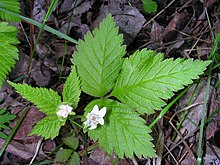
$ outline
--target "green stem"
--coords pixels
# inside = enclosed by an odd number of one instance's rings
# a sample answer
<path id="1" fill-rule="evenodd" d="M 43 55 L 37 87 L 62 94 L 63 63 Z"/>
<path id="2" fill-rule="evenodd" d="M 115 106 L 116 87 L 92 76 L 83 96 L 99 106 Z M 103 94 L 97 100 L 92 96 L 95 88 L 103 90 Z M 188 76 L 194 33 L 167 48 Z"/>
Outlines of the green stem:
<path id="1" fill-rule="evenodd" d="M 27 68 L 27 75 L 29 75 L 30 66 L 32 62 L 34 54 L 35 54 L 37 44 L 38 44 L 40 38 L 43 31 L 44 27 L 52 12 L 56 6 L 56 5 L 58 2 L 58 0 L 53 0 L 49 7 L 49 8 L 45 16 L 41 27 L 37 37 L 36 42 L 34 45 L 33 51 L 31 53 L 29 62 Z"/>
<path id="2" fill-rule="evenodd" d="M 200 127 L 199 142 L 198 151 L 197 164 L 200 165 L 202 162 L 202 147 L 203 135 L 205 123 L 205 117 L 207 106 L 208 99 L 210 86 L 211 78 L 211 67 L 209 67 L 209 73 L 206 87 L 206 91 L 204 101 L 202 113 L 202 118 Z"/>
<path id="3" fill-rule="evenodd" d="M 200 128 L 199 142 L 198 146 L 197 157 L 198 155 L 197 159 L 197 163 L 198 165 L 202 164 L 202 149 L 203 135 L 205 123 L 205 117 L 207 106 L 208 99 L 210 87 L 211 79 L 212 70 L 213 66 L 213 62 L 212 62 L 209 67 L 208 74 L 208 78 L 206 87 L 206 91 L 204 101 L 202 114 L 202 118 Z M 212 50 L 208 59 L 212 59 L 212 60 L 214 59 L 214 55 L 216 51 L 218 43 L 220 39 L 220 33 L 218 33 L 215 39 L 215 40 Z"/>
<path id="4" fill-rule="evenodd" d="M 62 61 L 60 73 L 59 77 L 61 77 L 63 69 L 64 62 L 66 53 L 67 53 L 67 40 L 65 40 L 64 49 L 64 54 L 62 58 Z M 77 3 L 77 0 L 75 0 L 73 9 L 72 9 L 68 24 L 67 31 L 66 32 L 67 36 L 69 34 L 70 26 L 70 22 L 72 19 L 73 13 Z"/>
<path id="5" fill-rule="evenodd" d="M 78 42 L 72 38 L 63 33 L 61 33 L 61 32 L 50 27 L 46 25 L 44 26 L 44 30 L 45 30 L 59 37 L 67 40 L 73 43 L 77 44 Z M 40 28 L 42 27 L 42 23 L 40 23 L 30 18 L 20 15 L 4 9 L 0 7 L 0 11 L 6 12 L 7 13 L 18 17 L 27 22 L 36 26 Z"/>
<path id="6" fill-rule="evenodd" d="M 185 94 L 191 86 L 192 85 L 189 86 L 182 92 L 174 99 L 171 101 L 173 102 L 171 102 L 164 108 L 163 109 L 160 113 L 160 115 L 148 126 L 151 128 L 165 115 L 171 106 Z"/>
<path id="7" fill-rule="evenodd" d="M 68 119 L 74 124 L 83 129 L 83 127 L 79 124 L 70 118 Z"/>

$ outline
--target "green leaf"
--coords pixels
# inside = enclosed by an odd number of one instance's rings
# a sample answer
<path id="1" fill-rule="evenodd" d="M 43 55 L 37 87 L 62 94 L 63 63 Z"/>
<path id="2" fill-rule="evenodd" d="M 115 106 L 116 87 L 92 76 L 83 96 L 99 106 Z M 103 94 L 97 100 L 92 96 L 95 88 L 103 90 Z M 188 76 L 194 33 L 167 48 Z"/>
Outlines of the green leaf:
<path id="1" fill-rule="evenodd" d="M 21 94 L 24 98 L 31 102 L 35 104 L 39 110 L 48 115 L 55 115 L 58 107 L 61 103 L 61 99 L 60 97 L 56 92 L 51 89 L 41 88 L 35 88 L 30 86 L 26 84 L 16 84 L 12 82 L 8 82 L 9 84 L 15 88 L 17 92 Z"/>
<path id="2" fill-rule="evenodd" d="M 16 115 L 7 113 L 6 114 L 6 110 L 8 109 L 4 108 L 0 110 L 0 128 L 7 129 L 7 126 L 4 125 L 4 123 L 10 123 L 10 121 L 16 118 Z"/>
<path id="3" fill-rule="evenodd" d="M 166 103 L 164 100 L 171 98 L 174 94 L 173 92 L 177 92 L 178 90 L 182 89 L 187 85 L 193 83 L 192 79 L 197 79 L 199 75 L 203 74 L 203 72 L 210 63 L 210 61 L 202 61 L 190 59 L 185 60 L 179 58 L 175 60 L 171 59 L 167 59 L 163 61 L 163 54 L 160 53 L 156 55 L 155 51 L 147 50 L 143 49 L 142 51 L 136 51 L 133 55 L 126 59 L 123 65 L 121 73 L 117 81 L 114 89 L 112 95 L 119 99 L 122 102 L 131 106 L 136 109 L 141 114 L 145 113 L 150 114 L 154 113 L 154 110 L 160 110 Z"/>
<path id="4" fill-rule="evenodd" d="M 70 104 L 74 109 L 76 108 L 79 101 L 79 97 L 81 92 L 80 89 L 80 82 L 78 77 L 76 71 L 75 67 L 74 67 L 66 81 L 64 85 L 63 93 L 62 94 L 63 98 L 63 102 L 65 102 L 70 103 Z"/>
<path id="5" fill-rule="evenodd" d="M 5 139 L 7 138 L 7 135 L 2 131 L 5 130 L 9 130 L 11 129 L 7 126 L 11 121 L 12 120 L 16 118 L 16 115 L 7 113 L 6 110 L 8 109 L 4 108 L 0 110 L 0 131 L 1 129 L 0 134 L 0 138 Z"/>
<path id="6" fill-rule="evenodd" d="M 20 13 L 20 4 L 18 0 L 0 0 L 0 8 L 5 9 L 18 14 Z M 20 21 L 19 17 L 11 15 L 11 14 L 6 13 L 2 11 L 0 11 L 0 18 L 5 20 L 8 21 L 15 21 L 19 22 Z"/>
<path id="7" fill-rule="evenodd" d="M 60 128 L 64 125 L 66 121 L 65 119 L 61 120 L 55 115 L 51 115 L 53 116 L 48 116 L 44 118 L 40 121 L 37 124 L 29 135 L 31 135 L 36 134 L 36 135 L 44 137 L 45 139 L 49 139 L 49 138 L 53 139 L 57 136 L 58 136 Z"/>
<path id="8" fill-rule="evenodd" d="M 105 122 L 103 126 L 99 124 L 97 128 L 93 130 L 89 130 L 89 135 L 93 140 L 98 140 L 100 145 L 102 149 L 110 154 L 113 152 L 121 158 L 125 155 L 126 157 L 133 158 L 135 153 L 140 159 L 141 156 L 148 157 L 152 157 L 156 156 L 155 153 L 154 146 L 151 142 L 152 138 L 149 134 L 151 131 L 151 129 L 145 125 L 145 121 L 141 118 L 139 116 L 135 111 L 135 110 L 126 105 L 113 100 L 108 99 L 104 100 L 98 99 L 100 100 L 95 100 L 90 103 L 85 109 L 86 113 L 84 114 L 87 115 L 93 109 L 94 105 L 98 105 L 100 109 L 101 107 L 107 107 L 107 111 L 104 117 Z"/>
<path id="9" fill-rule="evenodd" d="M 10 128 L 8 126 L 1 123 L 0 124 L 0 131 L 1 129 L 10 130 Z"/>
<path id="10" fill-rule="evenodd" d="M 0 115 L 1 115 L 6 112 L 6 110 L 8 109 L 4 108 L 0 110 Z"/>
<path id="11" fill-rule="evenodd" d="M 7 139 L 8 136 L 3 132 L 0 131 L 0 138 L 3 139 Z"/>
<path id="12" fill-rule="evenodd" d="M 62 138 L 63 142 L 68 146 L 72 148 L 74 150 L 78 147 L 79 141 L 75 136 L 76 135 L 72 135 L 70 136 L 69 136 Z"/>
<path id="13" fill-rule="evenodd" d="M 56 154 L 55 160 L 53 161 L 58 162 L 67 162 L 69 159 L 73 151 L 74 150 L 68 149 L 60 149 Z"/>
<path id="14" fill-rule="evenodd" d="M 16 37 L 17 31 L 16 27 L 8 25 L 8 23 L 4 22 L 0 22 L 0 89 L 2 85 L 6 76 L 11 70 L 11 68 L 15 65 L 15 61 L 18 60 L 18 49 L 13 45 L 11 44 L 18 44 L 19 42 L 17 38 Z"/>
<path id="15" fill-rule="evenodd" d="M 0 123 L 10 123 L 10 120 L 13 120 L 16 116 L 17 115 L 7 114 L 3 114 L 5 115 L 1 115 L 0 118 Z"/>
<path id="16" fill-rule="evenodd" d="M 80 165 L 80 159 L 78 153 L 74 152 L 72 153 L 74 154 L 72 154 L 70 159 L 68 163 L 68 165 Z"/>
<path id="17" fill-rule="evenodd" d="M 156 12 L 157 10 L 157 3 L 155 1 L 151 0 L 142 0 L 144 11 L 148 13 Z"/>
<path id="18" fill-rule="evenodd" d="M 123 60 L 122 58 L 125 54 L 125 46 L 121 46 L 123 42 L 123 36 L 118 34 L 118 28 L 113 21 L 113 17 L 109 14 L 100 24 L 99 28 L 94 29 L 93 33 L 88 32 L 85 37 L 85 41 L 81 40 L 78 42 L 77 49 L 74 53 L 72 61 L 76 66 L 80 79 L 82 83 L 82 91 L 93 96 L 98 97 L 103 96 L 113 89 L 113 87 L 117 78 L 122 65 Z"/>

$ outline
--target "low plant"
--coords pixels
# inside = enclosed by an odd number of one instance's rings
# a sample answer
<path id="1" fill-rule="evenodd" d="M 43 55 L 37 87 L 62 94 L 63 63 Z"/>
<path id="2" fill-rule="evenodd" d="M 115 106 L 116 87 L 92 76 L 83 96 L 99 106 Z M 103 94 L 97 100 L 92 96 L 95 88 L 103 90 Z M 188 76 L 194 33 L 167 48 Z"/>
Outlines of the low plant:
<path id="1" fill-rule="evenodd" d="M 78 146 L 79 142 L 78 139 L 74 136 L 76 135 L 72 135 L 62 138 L 63 141 L 65 145 L 69 147 L 68 149 L 61 149 L 56 153 L 55 162 L 64 162 L 62 163 L 68 162 L 69 165 L 75 165 L 80 164 L 80 159 L 78 153 L 75 151 Z"/>
<path id="2" fill-rule="evenodd" d="M 110 13 L 100 24 L 99 28 L 95 28 L 93 32 L 88 32 L 83 40 L 79 40 L 77 48 L 72 57 L 72 70 L 64 85 L 62 97 L 57 94 L 54 90 L 43 88 L 35 88 L 25 84 L 17 84 L 9 82 L 22 96 L 36 105 L 41 111 L 48 115 L 44 118 L 35 126 L 30 135 L 35 134 L 39 135 L 45 138 L 54 138 L 58 136 L 61 126 L 63 126 L 70 115 L 75 115 L 74 111 L 77 107 L 79 100 L 81 91 L 82 91 L 95 98 L 85 107 L 82 122 L 83 131 L 88 133 L 89 137 L 98 142 L 101 148 L 109 154 L 115 153 L 120 158 L 124 157 L 133 158 L 135 154 L 138 157 L 155 157 L 156 155 L 151 135 L 151 129 L 146 125 L 146 121 L 139 115 L 152 115 L 156 110 L 160 110 L 167 104 L 165 100 L 170 99 L 178 90 L 182 89 L 189 84 L 193 83 L 193 79 L 197 79 L 204 72 L 211 61 L 204 61 L 189 59 L 164 59 L 164 55 L 151 50 L 144 49 L 136 51 L 130 57 L 124 57 L 126 53 L 126 46 L 121 44 L 123 43 L 123 35 L 118 33 L 118 29 Z M 72 149 L 76 149 L 75 145 Z"/>
<path id="3" fill-rule="evenodd" d="M 3 131 L 6 130 L 10 130 L 10 128 L 8 127 L 8 123 L 9 125 L 14 118 L 15 120 L 16 115 L 10 114 L 6 112 L 7 110 L 8 109 L 4 108 L 0 110 L 0 138 L 5 139 L 8 137 Z"/>

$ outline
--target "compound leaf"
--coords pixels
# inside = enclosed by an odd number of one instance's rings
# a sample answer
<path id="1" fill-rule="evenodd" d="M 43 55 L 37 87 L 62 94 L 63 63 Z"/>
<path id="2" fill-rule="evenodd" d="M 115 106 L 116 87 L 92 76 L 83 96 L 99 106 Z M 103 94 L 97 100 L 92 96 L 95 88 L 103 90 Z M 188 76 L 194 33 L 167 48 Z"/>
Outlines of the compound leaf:
<path id="1" fill-rule="evenodd" d="M 122 35 L 118 35 L 118 28 L 113 21 L 113 17 L 109 14 L 100 24 L 99 29 L 97 27 L 92 33 L 88 32 L 85 37 L 85 41 L 81 40 L 78 42 L 77 49 L 74 53 L 72 61 L 76 66 L 78 73 L 82 83 L 82 91 L 93 96 L 98 97 L 103 96 L 113 89 L 113 87 L 117 78 L 122 65 L 123 60 L 122 58 L 125 54 L 125 46 L 121 46 L 122 42 L 123 42 Z"/>
<path id="2" fill-rule="evenodd" d="M 20 4 L 18 0 L 0 0 L 0 8 L 7 10 L 11 12 L 19 14 L 20 12 Z M 20 20 L 19 17 L 15 16 L 11 14 L 9 14 L 5 12 L 0 10 L 0 18 L 5 20 L 8 21 L 18 21 Z"/>
<path id="3" fill-rule="evenodd" d="M 17 38 L 16 37 L 17 31 L 16 27 L 8 25 L 8 23 L 4 22 L 0 22 L 0 89 L 2 85 L 6 76 L 11 70 L 11 68 L 15 65 L 15 61 L 18 60 L 18 49 L 14 46 L 11 44 L 18 44 L 19 42 Z"/>
<path id="4" fill-rule="evenodd" d="M 99 124 L 97 128 L 89 131 L 89 135 L 93 140 L 98 140 L 100 145 L 102 149 L 110 154 L 115 153 L 121 158 L 124 156 L 131 158 L 133 158 L 135 153 L 139 158 L 142 156 L 148 157 L 152 157 L 156 156 L 153 144 L 151 143 L 152 137 L 148 134 L 151 132 L 150 128 L 145 125 L 145 121 L 139 117 L 138 113 L 133 109 L 126 105 L 110 99 L 103 100 L 95 100 L 90 103 L 85 109 L 86 112 L 85 115 L 89 113 L 93 109 L 94 105 L 98 105 L 100 108 L 107 107 L 107 111 L 104 117 L 105 122 L 103 126 Z"/>
<path id="5" fill-rule="evenodd" d="M 61 103 L 61 99 L 59 95 L 54 91 L 52 89 L 40 88 L 35 88 L 30 86 L 26 84 L 18 84 L 11 82 L 8 83 L 15 88 L 17 92 L 21 94 L 24 98 L 31 102 L 35 104 L 39 110 L 48 115 L 52 115 L 56 114 L 57 108 Z"/>
<path id="6" fill-rule="evenodd" d="M 47 116 L 38 122 L 37 124 L 31 132 L 30 135 L 36 134 L 36 135 L 44 137 L 45 139 L 49 139 L 49 138 L 53 139 L 58 136 L 60 128 L 64 125 L 66 121 L 65 119 L 61 120 L 56 116 L 58 115 L 49 115 L 51 116 Z"/>
<path id="7" fill-rule="evenodd" d="M 79 101 L 79 97 L 81 92 L 80 89 L 80 82 L 78 77 L 76 71 L 75 67 L 74 67 L 66 81 L 64 85 L 63 93 L 62 94 L 63 98 L 63 102 L 66 102 L 71 104 L 74 109 L 76 108 Z"/>
<path id="8" fill-rule="evenodd" d="M 62 138 L 63 141 L 65 145 L 66 145 L 70 147 L 74 150 L 78 147 L 79 143 L 79 140 L 74 136 L 76 135 L 72 135 Z"/>
<path id="9" fill-rule="evenodd" d="M 57 162 L 61 162 L 65 163 L 66 162 L 69 160 L 71 155 L 73 151 L 72 149 L 60 149 L 56 154 L 55 160 L 53 161 Z"/>
<path id="10" fill-rule="evenodd" d="M 154 110 L 161 110 L 162 106 L 166 105 L 165 99 L 171 98 L 175 94 L 172 92 L 177 92 L 178 90 L 182 89 L 187 85 L 193 83 L 192 79 L 197 79 L 199 74 L 200 76 L 206 68 L 210 63 L 210 61 L 202 61 L 190 59 L 185 60 L 179 58 L 175 60 L 171 58 L 169 59 L 163 60 L 163 54 L 160 53 L 156 55 L 154 51 L 144 49 L 141 51 L 137 51 L 131 56 L 125 60 L 122 69 L 122 71 L 117 81 L 114 89 L 112 95 L 119 99 L 122 102 L 131 106 L 136 109 L 141 114 L 145 113 L 150 114 L 154 113 Z"/>
<path id="11" fill-rule="evenodd" d="M 80 165 L 80 158 L 78 153 L 77 152 L 73 152 L 73 154 L 72 154 L 70 159 L 68 163 L 70 165 Z"/>

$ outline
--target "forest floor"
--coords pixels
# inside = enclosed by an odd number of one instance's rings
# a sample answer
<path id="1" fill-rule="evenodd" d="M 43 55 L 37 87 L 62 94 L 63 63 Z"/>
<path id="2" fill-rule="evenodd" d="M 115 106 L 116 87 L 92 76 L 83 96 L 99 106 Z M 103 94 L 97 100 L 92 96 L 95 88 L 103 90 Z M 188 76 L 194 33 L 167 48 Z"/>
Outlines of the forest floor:
<path id="1" fill-rule="evenodd" d="M 86 33 L 92 30 L 99 25 L 100 21 L 105 18 L 108 13 L 112 14 L 119 29 L 120 33 L 124 34 L 124 43 L 127 47 L 128 56 L 138 49 L 146 48 L 154 50 L 164 53 L 165 58 L 191 58 L 203 60 L 207 60 L 214 44 L 215 37 L 220 30 L 220 2 L 217 0 L 172 0 L 162 1 L 156 0 L 158 7 L 157 12 L 153 13 L 146 13 L 140 0 L 78 0 L 74 9 L 74 2 L 71 0 L 61 0 L 56 8 L 53 12 L 46 24 L 47 25 L 59 31 L 67 34 L 76 40 L 83 39 Z M 58 93 L 62 92 L 64 81 L 69 74 L 71 69 L 71 64 L 70 59 L 77 46 L 73 43 L 67 42 L 66 52 L 64 51 L 65 45 L 65 40 L 43 30 L 32 61 L 30 64 L 30 56 L 39 31 L 37 27 L 22 20 L 21 23 L 14 24 L 19 28 L 18 37 L 20 44 L 18 45 L 19 53 L 19 58 L 14 69 L 10 74 L 8 79 L 20 83 L 25 82 L 36 87 L 43 87 L 55 89 Z M 196 85 L 191 87 L 188 91 L 169 111 L 155 126 L 152 133 L 158 156 L 158 159 L 151 159 L 151 162 L 155 162 L 163 164 L 176 164 L 191 165 L 196 164 L 199 135 L 199 124 L 201 120 L 207 80 L 205 75 L 200 82 L 197 90 L 192 101 L 190 99 Z M 37 110 L 37 108 L 32 104 L 29 110 L 1 159 L 0 164 L 22 164 L 29 163 L 34 156 L 37 146 L 40 142 L 41 146 L 35 161 L 40 160 L 62 143 L 59 136 L 53 140 L 47 140 L 41 141 L 41 137 L 28 135 L 38 121 L 44 117 L 43 113 Z M 204 135 L 203 152 L 204 164 L 220 164 L 220 115 L 216 114 L 206 125 Z M 5 107 L 13 114 L 18 115 L 14 122 L 10 124 L 11 129 L 15 126 L 25 107 L 29 102 L 24 99 L 19 95 L 15 91 L 9 84 L 5 83 L 0 91 L 0 109 Z M 50 4 L 50 0 L 31 0 L 29 1 L 21 0 L 21 15 L 31 18 L 39 22 L 42 22 Z M 220 88 L 213 87 L 218 79 L 219 67 L 212 72 L 212 77 L 207 115 L 210 114 L 220 107 Z M 87 154 L 80 156 L 82 164 L 111 164 L 111 158 L 98 147 Z M 150 164 L 150 159 L 146 158 L 138 159 L 121 159 L 117 164 Z M 80 107 L 84 107 L 91 98 L 87 95 L 83 94 L 79 103 Z M 187 116 L 180 129 L 176 129 L 178 123 L 186 111 Z M 54 154 L 45 159 L 53 162 Z M 83 146 L 77 149 L 77 153 L 82 153 Z M 84 144 L 82 136 L 80 139 L 80 144 Z M 0 139 L 0 145 L 4 144 L 4 140 Z M 157 118 L 154 114 L 151 118 Z M 67 123 L 66 128 L 70 127 Z"/>

